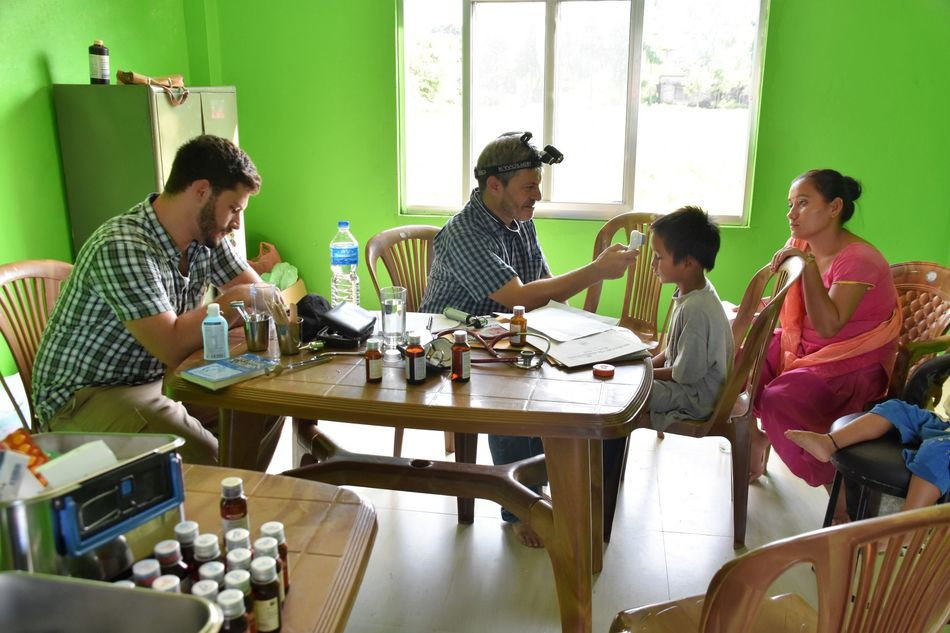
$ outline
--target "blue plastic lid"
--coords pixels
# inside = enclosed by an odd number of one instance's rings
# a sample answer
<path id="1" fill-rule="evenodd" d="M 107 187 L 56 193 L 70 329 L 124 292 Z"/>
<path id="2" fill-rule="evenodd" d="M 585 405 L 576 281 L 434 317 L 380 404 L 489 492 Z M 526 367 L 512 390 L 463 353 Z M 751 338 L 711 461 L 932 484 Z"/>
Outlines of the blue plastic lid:
<path id="1" fill-rule="evenodd" d="M 349 222 L 345 220 L 340 220 L 342 221 L 338 221 L 338 228 L 342 230 L 348 229 L 349 227 Z"/>

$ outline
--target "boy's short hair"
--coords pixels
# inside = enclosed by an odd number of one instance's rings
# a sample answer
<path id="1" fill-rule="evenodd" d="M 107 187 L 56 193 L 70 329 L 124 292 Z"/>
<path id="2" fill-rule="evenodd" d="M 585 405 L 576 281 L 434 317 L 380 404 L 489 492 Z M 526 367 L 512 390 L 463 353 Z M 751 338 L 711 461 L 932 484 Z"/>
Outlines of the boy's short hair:
<path id="1" fill-rule="evenodd" d="M 718 226 L 701 207 L 689 205 L 661 217 L 652 224 L 652 231 L 661 238 L 666 248 L 673 256 L 674 263 L 678 263 L 688 256 L 692 257 L 708 272 L 714 268 L 716 256 L 720 247 L 720 234 Z"/>
<path id="2" fill-rule="evenodd" d="M 188 141 L 177 150 L 164 190 L 171 195 L 182 192 L 195 181 L 202 179 L 208 179 L 215 195 L 225 190 L 233 190 L 240 184 L 255 193 L 260 189 L 261 179 L 254 164 L 246 153 L 229 140 L 211 135 L 201 135 Z"/>

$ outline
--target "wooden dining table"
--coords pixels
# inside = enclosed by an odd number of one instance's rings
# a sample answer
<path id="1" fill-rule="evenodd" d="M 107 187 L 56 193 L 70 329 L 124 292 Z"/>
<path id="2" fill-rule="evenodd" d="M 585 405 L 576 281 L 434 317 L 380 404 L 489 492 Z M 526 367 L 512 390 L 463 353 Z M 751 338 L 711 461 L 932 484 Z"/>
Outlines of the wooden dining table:
<path id="1" fill-rule="evenodd" d="M 377 529 L 376 515 L 372 507 L 355 492 L 328 484 L 238 469 L 184 464 L 183 471 L 185 490 L 184 514 L 188 519 L 198 522 L 204 531 L 214 532 L 221 520 L 219 506 L 222 478 L 234 476 L 241 477 L 248 500 L 248 513 L 252 534 L 255 538 L 264 522 L 276 520 L 284 524 L 291 584 L 282 612 L 282 633 L 342 633 L 355 600 L 373 547 Z"/>
<path id="2" fill-rule="evenodd" d="M 430 375 L 423 385 L 407 385 L 402 367 L 385 367 L 382 383 L 366 383 L 362 357 L 340 356 L 327 363 L 272 376 L 263 376 L 213 392 L 178 377 L 179 371 L 203 362 L 197 353 L 166 378 L 166 394 L 179 401 L 217 407 L 222 411 L 219 436 L 222 465 L 227 465 L 233 442 L 240 442 L 241 428 L 230 411 L 292 416 L 304 420 L 327 420 L 454 432 L 459 439 L 485 433 L 513 436 L 537 436 L 543 438 L 544 456 L 502 466 L 353 454 L 339 449 L 325 437 L 316 438 L 310 463 L 282 474 L 338 484 L 347 484 L 493 500 L 503 505 L 540 534 L 552 562 L 563 632 L 591 632 L 592 620 L 592 574 L 601 571 L 603 557 L 602 440 L 626 437 L 634 429 L 634 418 L 647 400 L 652 382 L 652 366 L 648 359 L 619 364 L 612 379 L 596 378 L 589 367 L 571 371 L 545 364 L 539 371 L 500 364 L 473 364 L 469 383 L 452 383 L 447 373 Z M 527 487 L 546 481 L 550 484 L 550 499 Z M 233 338 L 232 354 L 244 353 L 243 339 Z M 304 359 L 308 353 L 281 357 L 282 364 Z M 473 462 L 472 455 L 461 455 L 462 462 Z"/>

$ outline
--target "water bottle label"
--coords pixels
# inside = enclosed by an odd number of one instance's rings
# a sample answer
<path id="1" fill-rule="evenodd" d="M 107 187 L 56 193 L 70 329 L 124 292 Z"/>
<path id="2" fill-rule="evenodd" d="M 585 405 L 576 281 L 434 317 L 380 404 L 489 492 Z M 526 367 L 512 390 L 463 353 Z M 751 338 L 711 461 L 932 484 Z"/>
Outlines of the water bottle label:
<path id="1" fill-rule="evenodd" d="M 331 247 L 331 265 L 357 265 L 358 261 L 358 249 L 357 245 L 352 247 Z"/>

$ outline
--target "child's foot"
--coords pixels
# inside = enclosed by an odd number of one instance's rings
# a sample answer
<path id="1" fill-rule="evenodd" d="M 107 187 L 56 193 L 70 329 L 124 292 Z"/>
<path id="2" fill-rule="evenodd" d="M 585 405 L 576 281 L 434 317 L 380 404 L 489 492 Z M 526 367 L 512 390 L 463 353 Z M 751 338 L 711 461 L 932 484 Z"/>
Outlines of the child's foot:
<path id="1" fill-rule="evenodd" d="M 514 523 L 509 524 L 520 543 L 528 547 L 535 548 L 541 548 L 544 546 L 541 537 L 531 528 L 523 522 L 519 521 Z"/>
<path id="2" fill-rule="evenodd" d="M 766 434 L 754 428 L 752 432 L 750 454 L 749 477 L 749 483 L 751 484 L 764 475 L 766 467 L 766 458 L 769 446 L 769 442 Z"/>
<path id="3" fill-rule="evenodd" d="M 829 462 L 836 449 L 831 437 L 827 434 L 822 434 L 806 431 L 790 430 L 785 432 L 785 437 L 800 447 L 820 462 L 825 463 Z"/>

